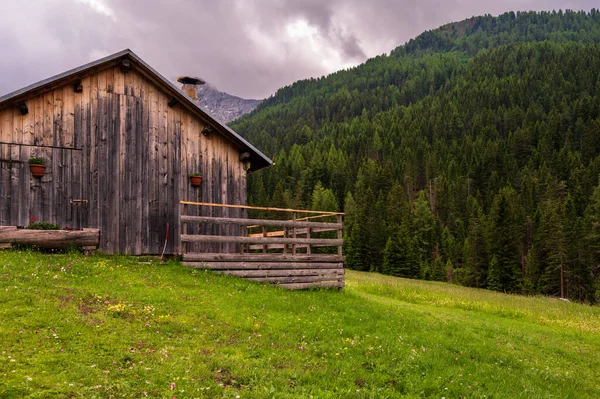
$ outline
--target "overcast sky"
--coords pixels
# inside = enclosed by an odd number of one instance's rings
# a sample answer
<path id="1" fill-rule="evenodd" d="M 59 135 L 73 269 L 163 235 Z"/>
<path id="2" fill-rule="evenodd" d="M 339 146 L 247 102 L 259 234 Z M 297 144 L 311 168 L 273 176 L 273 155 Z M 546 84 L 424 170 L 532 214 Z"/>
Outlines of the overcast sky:
<path id="1" fill-rule="evenodd" d="M 166 77 L 173 79 L 182 74 L 200 76 L 221 90 L 247 98 L 264 98 L 274 93 L 278 88 L 300 79 L 319 76 L 364 62 L 367 58 L 386 53 L 426 30 L 476 15 L 488 14 L 497 15 L 506 11 L 568 9 L 589 11 L 593 7 L 598 7 L 597 0 L 353 0 L 32 0 L 0 0 L 0 95 L 126 48 L 131 49 Z"/>

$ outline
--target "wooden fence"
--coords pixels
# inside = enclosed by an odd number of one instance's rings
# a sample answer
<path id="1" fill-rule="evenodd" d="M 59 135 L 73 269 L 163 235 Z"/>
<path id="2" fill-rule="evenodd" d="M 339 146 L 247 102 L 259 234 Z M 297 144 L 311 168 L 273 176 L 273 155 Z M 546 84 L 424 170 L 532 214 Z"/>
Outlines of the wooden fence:
<path id="1" fill-rule="evenodd" d="M 312 287 L 335 287 L 342 288 L 344 284 L 344 257 L 342 253 L 343 213 L 245 206 L 181 201 L 180 228 L 184 266 L 214 270 L 217 272 L 242 277 L 251 281 L 273 283 L 289 289 L 302 289 Z M 260 211 L 266 213 L 284 214 L 288 219 L 259 219 L 244 217 L 222 217 L 189 215 L 191 207 L 213 207 Z M 230 251 L 225 253 L 204 252 L 203 250 L 188 251 L 187 246 L 195 243 L 212 244 L 231 243 Z M 214 225 L 236 225 L 238 229 L 194 229 L 198 233 L 188 235 L 188 227 L 201 224 Z M 207 230 L 224 232 L 228 235 L 209 235 L 199 233 Z M 298 214 L 311 214 L 317 215 L 299 218 Z M 331 232 L 335 232 L 335 238 L 327 237 Z M 326 218 L 334 221 L 313 221 Z M 201 248 L 214 248 L 216 245 L 209 245 Z"/>

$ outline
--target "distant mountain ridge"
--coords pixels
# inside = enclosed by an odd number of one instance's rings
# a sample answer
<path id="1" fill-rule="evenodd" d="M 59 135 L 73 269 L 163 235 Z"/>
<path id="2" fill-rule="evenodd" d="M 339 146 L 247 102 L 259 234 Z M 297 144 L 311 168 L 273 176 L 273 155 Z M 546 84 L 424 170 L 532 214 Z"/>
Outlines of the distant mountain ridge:
<path id="1" fill-rule="evenodd" d="M 263 100 L 249 99 L 245 99 L 220 91 L 213 86 L 207 83 L 198 87 L 198 96 L 201 107 L 223 122 L 227 123 L 241 116 L 254 110 Z"/>

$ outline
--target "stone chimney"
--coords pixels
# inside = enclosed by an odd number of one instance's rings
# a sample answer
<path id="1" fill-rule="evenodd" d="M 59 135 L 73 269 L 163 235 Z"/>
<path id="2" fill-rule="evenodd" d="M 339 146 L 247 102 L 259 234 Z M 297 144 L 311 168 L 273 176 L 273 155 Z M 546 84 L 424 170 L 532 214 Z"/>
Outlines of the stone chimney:
<path id="1" fill-rule="evenodd" d="M 202 79 L 197 77 L 181 76 L 176 80 L 183 84 L 182 91 L 188 96 L 197 102 L 199 101 L 198 96 L 197 89 L 197 85 L 205 84 L 205 81 Z"/>

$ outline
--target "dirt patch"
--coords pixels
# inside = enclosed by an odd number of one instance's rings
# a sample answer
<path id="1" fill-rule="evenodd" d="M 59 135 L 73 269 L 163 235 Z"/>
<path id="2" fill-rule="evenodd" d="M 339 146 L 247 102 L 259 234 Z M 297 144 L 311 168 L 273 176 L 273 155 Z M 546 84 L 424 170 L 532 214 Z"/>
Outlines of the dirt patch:
<path id="1" fill-rule="evenodd" d="M 76 299 L 75 298 L 74 296 L 59 296 L 57 297 L 60 302 L 59 305 L 59 307 L 63 307 L 72 302 Z"/>
<path id="2" fill-rule="evenodd" d="M 213 372 L 213 378 L 216 383 L 226 387 L 234 387 L 239 388 L 241 385 L 239 381 L 233 376 L 230 370 L 226 368 L 222 368 L 217 370 Z"/>

